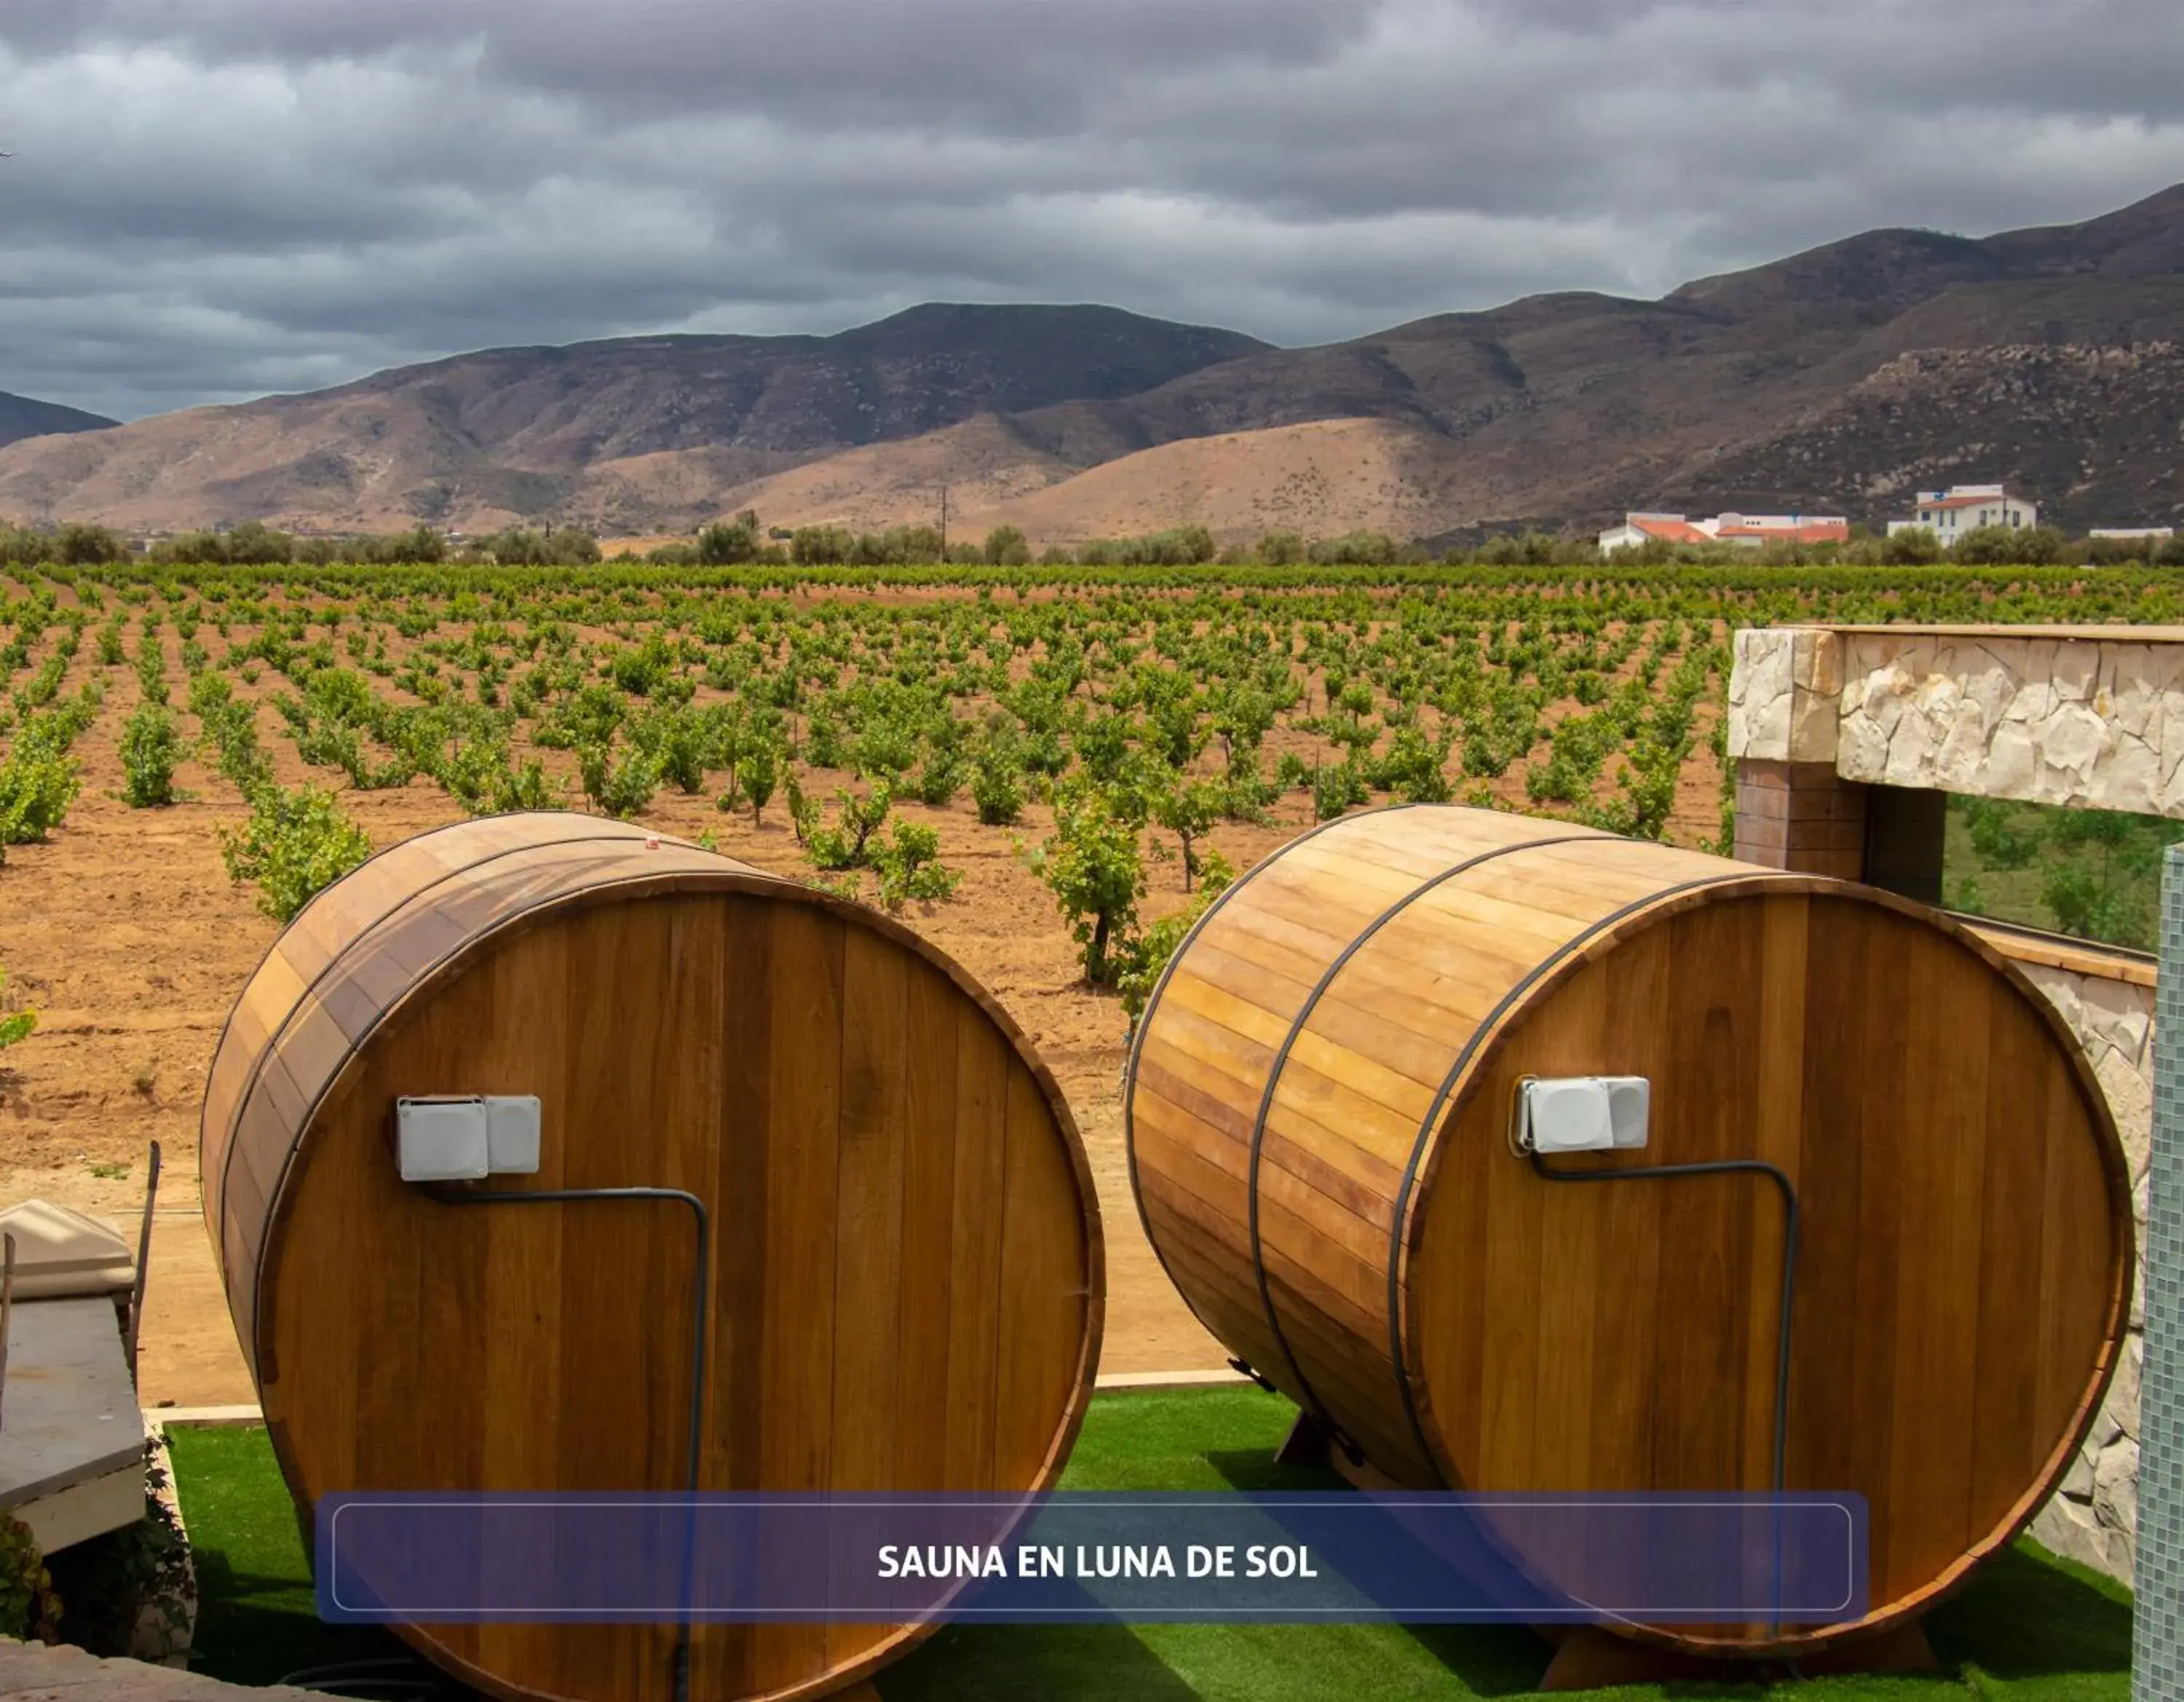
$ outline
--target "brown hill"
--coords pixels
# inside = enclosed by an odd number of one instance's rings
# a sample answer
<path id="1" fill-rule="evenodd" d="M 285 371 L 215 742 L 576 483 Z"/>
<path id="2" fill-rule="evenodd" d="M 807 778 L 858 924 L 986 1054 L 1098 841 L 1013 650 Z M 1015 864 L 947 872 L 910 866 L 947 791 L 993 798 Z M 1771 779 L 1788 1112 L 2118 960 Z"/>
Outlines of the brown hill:
<path id="1" fill-rule="evenodd" d="M 1540 525 L 1564 519 L 1551 506 L 1559 496 L 1586 520 L 1630 507 L 1851 513 L 1876 521 L 1905 513 L 1909 490 L 1982 479 L 1997 465 L 2043 500 L 2044 516 L 2074 528 L 2102 524 L 2184 524 L 2184 489 L 2176 483 L 2184 344 L 2157 342 L 2118 347 L 2039 345 L 1919 351 L 1897 357 L 1773 433 L 1643 473 L 1614 464 L 1555 488 L 1524 475 L 1522 453 L 1487 453 L 1419 426 L 1379 420 L 1329 420 L 1176 442 L 1129 453 L 1020 498 L 960 513 L 965 535 L 1011 522 L 1042 543 L 1127 535 L 1197 523 L 1226 541 L 1286 529 L 1323 537 L 1357 530 L 1438 540 L 1523 513 L 1528 492 Z M 926 515 L 873 505 L 869 523 Z M 811 476 L 838 464 L 832 459 L 800 471 Z"/>
<path id="2" fill-rule="evenodd" d="M 145 529 L 252 517 L 348 526 L 572 519 L 622 531 L 669 531 L 747 506 L 775 525 L 818 520 L 865 527 L 932 517 L 943 481 L 966 529 L 1006 517 L 1045 542 L 1196 521 L 1233 536 L 1274 526 L 1339 531 L 1357 524 L 1430 535 L 1486 524 L 1595 525 L 1627 505 L 1795 507 L 1882 518 L 1914 487 L 1953 477 L 2010 480 L 2068 523 L 2133 519 L 2175 501 L 2176 373 L 2166 347 L 2184 343 L 2184 185 L 2098 220 L 1975 240 L 1919 231 L 1876 231 L 1742 272 L 1691 281 L 1655 303 L 1574 292 L 1530 298 L 1491 311 L 1438 315 L 1346 342 L 1293 351 L 1100 309 L 925 308 L 836 338 L 660 338 L 471 355 L 316 394 L 176 414 L 87 437 L 0 448 L 0 511 L 100 519 Z"/>
<path id="3" fill-rule="evenodd" d="M 2042 518 L 2075 530 L 2098 525 L 2184 524 L 2184 488 L 2176 479 L 2184 441 L 2184 342 L 2167 341 L 2114 345 L 2046 343 L 1962 349 L 1922 348 L 1887 361 L 1830 404 L 1796 421 L 1778 435 L 1696 463 L 1662 487 L 1671 503 L 1696 509 L 1747 509 L 1802 494 L 1804 508 L 1903 512 L 1903 492 L 1975 480 L 2000 467 L 2043 501 Z M 1934 420 L 1953 421 L 1953 435 L 1936 434 Z"/>
<path id="4" fill-rule="evenodd" d="M 1041 542 L 1131 536 L 1186 525 L 1203 526 L 1220 538 L 1250 538 L 1280 530 L 1317 538 L 1367 530 L 1405 538 L 1434 533 L 1446 514 L 1462 509 L 1467 497 L 1460 455 L 1448 439 L 1416 425 L 1386 419 L 1329 420 L 1178 441 L 1123 456 L 1026 494 L 963 512 L 960 524 L 967 536 L 1011 523 Z"/>
<path id="5" fill-rule="evenodd" d="M 96 520 L 145 531 L 260 518 L 324 527 L 406 526 L 421 520 L 473 530 L 535 518 L 580 517 L 625 531 L 716 509 L 722 489 L 847 447 L 913 437 L 987 413 L 1128 394 L 1265 345 L 1235 332 L 1162 322 L 1105 307 L 927 305 L 831 337 L 660 337 L 551 348 L 499 349 L 382 373 L 336 389 L 154 417 L 121 427 L 98 441 L 29 444 L 0 459 L 0 514 Z"/>
<path id="6" fill-rule="evenodd" d="M 879 530 L 905 521 L 934 522 L 939 517 L 941 487 L 946 485 L 950 529 L 967 528 L 996 506 L 1071 479 L 1080 469 L 1028 443 L 1000 415 L 988 415 L 908 440 L 859 448 L 732 487 L 715 512 L 755 509 L 769 526 L 830 525 L 857 531 Z M 692 509 L 692 519 L 709 518 L 710 513 Z"/>
<path id="7" fill-rule="evenodd" d="M 1093 460 L 1217 432 L 1247 432 L 1308 420 L 1367 415 L 1420 426 L 1448 445 L 1435 531 L 1492 523 L 1596 524 L 1626 506 L 1702 505 L 1731 495 L 1752 508 L 1786 503 L 1878 518 L 1926 480 L 1919 465 L 2021 484 L 2066 520 L 2136 510 L 2142 491 L 2177 464 L 2176 431 L 2141 438 L 2114 432 L 2092 467 L 2062 477 L 2033 414 L 2015 431 L 1972 431 L 1958 398 L 1978 373 L 2007 413 L 2025 346 L 2110 351 L 2184 340 L 2184 185 L 2088 223 L 1971 240 L 1911 231 L 1872 232 L 1749 271 L 1688 284 L 1654 303 L 1579 293 L 1533 298 L 1487 313 L 1440 315 L 1324 349 L 1268 352 L 1207 368 L 1135 398 L 1043 409 L 1014 422 L 1024 437 L 1070 459 Z M 2098 359 L 2107 406 L 2158 422 L 2176 403 L 2159 366 L 2111 354 Z M 1950 353 L 1946 381 L 1895 373 L 1888 386 L 1902 429 L 1864 441 L 1851 424 L 1875 404 L 1864 381 L 1914 352 Z M 2073 364 L 2045 368 L 2057 407 L 2070 413 Z M 1838 440 L 1828 456 L 1801 451 L 1798 435 L 1808 427 Z M 1741 468 L 1783 482 L 1724 487 L 1717 468 Z"/>
<path id="8" fill-rule="evenodd" d="M 0 446 L 40 436 L 73 433 L 105 429 L 119 423 L 112 419 L 64 405 L 0 392 Z"/>
<path id="9" fill-rule="evenodd" d="M 1006 522 L 1042 541 L 1076 542 L 1195 524 L 1231 538 L 1286 529 L 1316 537 L 1369 529 L 1406 537 L 1428 529 L 1460 494 L 1448 440 L 1413 426 L 1373 419 L 1335 420 L 1173 442 L 1080 469 L 1031 446 L 1001 418 L 989 416 L 906 442 L 861 448 L 731 488 L 727 509 L 754 508 L 770 526 L 840 526 L 860 531 L 937 520 L 939 486 L 947 484 L 950 535 L 973 537 Z"/>

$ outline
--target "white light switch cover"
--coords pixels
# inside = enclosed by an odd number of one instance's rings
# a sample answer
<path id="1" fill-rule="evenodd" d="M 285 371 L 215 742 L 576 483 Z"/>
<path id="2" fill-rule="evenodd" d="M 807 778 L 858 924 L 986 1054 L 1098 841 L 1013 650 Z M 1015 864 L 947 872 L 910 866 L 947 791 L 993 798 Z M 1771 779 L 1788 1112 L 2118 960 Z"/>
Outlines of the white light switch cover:
<path id="1" fill-rule="evenodd" d="M 1541 1154 L 1604 1150 L 1613 1146 L 1607 1094 L 1605 1084 L 1594 1077 L 1533 1081 L 1525 1085 L 1526 1125 L 1533 1149 Z"/>
<path id="2" fill-rule="evenodd" d="M 1647 1144 L 1651 1085 L 1643 1076 L 1586 1076 L 1529 1080 L 1522 1087 L 1523 1132 L 1526 1145 L 1540 1154 L 1641 1149 Z"/>
<path id="3" fill-rule="evenodd" d="M 541 1105 L 537 1096 L 488 1096 L 485 1101 L 488 1121 L 488 1168 L 494 1174 L 536 1174 L 540 1167 L 541 1137 Z"/>
<path id="4" fill-rule="evenodd" d="M 1647 1145 L 1650 1108 L 1650 1083 L 1642 1076 L 1607 1077 L 1613 1146 L 1619 1149 L 1642 1149 Z"/>
<path id="5" fill-rule="evenodd" d="M 404 1182 L 478 1180 L 488 1175 L 488 1132 L 486 1104 L 482 1099 L 398 1099 L 396 1102 L 398 1172 Z"/>

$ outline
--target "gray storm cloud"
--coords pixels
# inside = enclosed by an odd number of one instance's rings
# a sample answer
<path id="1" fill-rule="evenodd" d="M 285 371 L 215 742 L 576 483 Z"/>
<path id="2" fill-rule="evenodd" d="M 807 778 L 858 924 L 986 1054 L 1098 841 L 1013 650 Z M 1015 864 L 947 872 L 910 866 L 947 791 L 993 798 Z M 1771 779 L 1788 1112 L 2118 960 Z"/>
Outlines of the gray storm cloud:
<path id="1" fill-rule="evenodd" d="M 2184 41 L 2169 1 L 1848 0 L 1825 8 L 1787 0 L 1662 5 L 1625 0 L 1100 0 L 1073 7 L 1040 0 L 11 0 L 1 15 L 0 225 L 0 387 L 122 414 L 340 381 L 381 366 L 475 348 L 668 330 L 833 331 L 922 299 L 1095 300 L 1306 343 L 1549 288 L 1644 294 L 1885 224 L 1981 231 L 2089 217 L 2184 177 Z"/>

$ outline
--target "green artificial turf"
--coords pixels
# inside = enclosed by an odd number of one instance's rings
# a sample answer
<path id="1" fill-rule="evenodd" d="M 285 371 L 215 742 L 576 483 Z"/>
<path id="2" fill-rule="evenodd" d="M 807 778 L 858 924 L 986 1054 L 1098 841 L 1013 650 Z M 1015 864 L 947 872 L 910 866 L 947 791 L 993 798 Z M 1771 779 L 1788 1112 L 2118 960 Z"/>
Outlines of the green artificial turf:
<path id="1" fill-rule="evenodd" d="M 382 1627 L 323 1624 L 316 1616 L 315 1594 L 297 1517 L 264 1430 L 254 1428 L 177 1428 L 167 1436 L 177 1494 L 197 1574 L 200 1605 L 191 1666 L 235 1683 L 270 1684 L 292 1672 L 328 1664 L 402 1655 L 407 1647 Z"/>
<path id="2" fill-rule="evenodd" d="M 1545 1645 L 1518 1627 L 1115 1626 L 944 1628 L 878 1678 L 885 1702 L 1384 1702 L 1516 1695 L 1531 1692 L 1547 1665 Z M 1794 1695 L 1801 1702 L 1956 1702 L 1965 1697 L 2019 1702 L 2128 1702 L 2131 1625 L 2129 1594 L 2110 1580 L 2025 1543 L 1997 1560 L 1925 1621 L 1945 1675 L 1727 1686 L 1647 1686 L 1591 1693 L 1598 1697 L 1664 1702 L 1687 1697 Z M 400 1653 L 403 1645 L 382 1630 L 320 1624 L 294 1515 L 260 1430 L 179 1430 L 170 1438 L 182 1509 L 198 1560 L 202 1599 L 195 1666 L 238 1683 L 265 1683 L 301 1668 Z M 1123 1491 L 1334 1488 L 1333 1477 L 1272 1463 L 1295 1410 L 1279 1398 L 1243 1388 L 1121 1393 L 1096 1398 L 1062 1482 L 1065 1488 Z"/>

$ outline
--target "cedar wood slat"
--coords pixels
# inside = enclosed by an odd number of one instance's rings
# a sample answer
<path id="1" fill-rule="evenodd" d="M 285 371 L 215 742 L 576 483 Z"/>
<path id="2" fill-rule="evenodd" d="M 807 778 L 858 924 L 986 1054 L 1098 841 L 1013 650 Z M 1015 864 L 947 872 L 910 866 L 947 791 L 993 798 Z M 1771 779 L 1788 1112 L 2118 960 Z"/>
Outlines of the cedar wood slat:
<path id="1" fill-rule="evenodd" d="M 1571 1167 L 1763 1155 L 1792 1177 L 1803 1202 L 1786 1468 L 1789 1486 L 1862 1491 L 1873 1510 L 1873 1612 L 1857 1627 L 1638 1627 L 1646 1639 L 1727 1652 L 1797 1652 L 1916 1615 L 2021 1527 L 2059 1476 L 2098 1405 L 2124 1330 L 2132 1227 L 2121 1146 L 2086 1060 L 2023 975 L 1970 930 L 1892 895 L 1604 834 L 1494 857 L 1403 904 L 1404 893 L 1485 850 L 1573 832 L 1566 824 L 1450 807 L 1417 807 L 1350 817 L 1260 865 L 1187 943 L 1142 1022 L 1125 1098 L 1134 1174 L 1154 1247 L 1193 1308 L 1238 1354 L 1340 1427 L 1398 1482 L 1491 1488 L 1766 1488 L 1770 1479 L 1783 1223 L 1777 1190 L 1752 1174 L 1579 1188 L 1543 1182 L 1505 1145 L 1511 1103 L 1522 1074 L 1638 1073 L 1654 1082 L 1654 1139 L 1646 1154 L 1562 1160 Z M 1258 1112 L 1277 1052 L 1316 983 L 1392 904 L 1401 906 L 1334 973 L 1289 1049 L 1262 1123 Z M 1262 1303 L 1246 1221 L 1256 1132 L 1260 1257 L 1280 1340 Z M 1434 1126 L 1419 1128 L 1444 1077 L 1476 1043 Z M 1413 1150 L 1418 1168 L 1401 1225 L 1391 1220 Z"/>
<path id="2" fill-rule="evenodd" d="M 541 1173 L 494 1188 L 650 1184 L 691 1188 L 711 1202 L 714 1232 L 705 1466 L 706 1487 L 1046 1488 L 1061 1470 L 1090 1393 L 1103 1311 L 1103 1255 L 1089 1163 L 1060 1092 L 1008 1016 L 952 963 L 880 915 L 627 825 L 556 813 L 478 820 L 405 841 L 320 895 L 268 954 L 221 1035 L 203 1113 L 206 1211 L 284 1477 L 302 1504 L 328 1488 L 679 1488 L 684 1465 L 693 1232 L 681 1207 L 611 1202 L 454 1211 L 398 1182 L 387 1132 L 391 1099 L 402 1092 L 538 1092 L 544 1119 Z M 409 1640 L 460 1678 L 496 1697 L 666 1702 L 669 1627 L 412 1627 Z M 814 1694 L 855 1680 L 917 1641 L 920 1627 L 702 1627 L 695 1639 L 695 1690 L 706 1695 Z"/>

